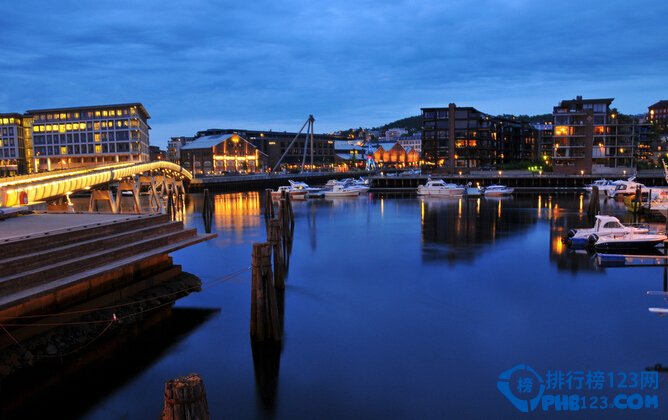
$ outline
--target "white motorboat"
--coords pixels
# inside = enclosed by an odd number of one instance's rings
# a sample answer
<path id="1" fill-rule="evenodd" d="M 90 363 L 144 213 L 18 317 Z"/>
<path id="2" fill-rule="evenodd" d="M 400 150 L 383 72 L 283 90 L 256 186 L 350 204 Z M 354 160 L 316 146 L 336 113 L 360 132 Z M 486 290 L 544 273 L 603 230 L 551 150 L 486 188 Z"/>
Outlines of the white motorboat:
<path id="1" fill-rule="evenodd" d="M 302 200 L 306 198 L 307 191 L 303 190 L 295 189 L 290 186 L 281 186 L 275 191 L 271 191 L 271 196 L 273 200 L 277 200 L 281 198 L 284 193 L 289 194 L 291 199 Z"/>
<path id="2" fill-rule="evenodd" d="M 621 223 L 617 217 L 605 215 L 595 215 L 594 228 L 571 229 L 565 239 L 566 243 L 570 246 L 575 247 L 585 247 L 589 242 L 591 237 L 593 242 L 598 238 L 614 235 L 622 235 L 630 233 L 641 234 L 645 234 L 649 233 L 649 229 L 646 225 L 642 226 L 626 226 Z M 591 236 L 596 234 L 596 238 Z"/>
<path id="3" fill-rule="evenodd" d="M 636 189 L 639 187 L 642 189 L 646 188 L 643 184 L 635 182 L 635 175 L 627 180 L 622 180 L 614 181 L 613 184 L 615 184 L 615 188 L 611 190 L 606 189 L 605 191 L 607 196 L 610 198 L 617 198 L 622 197 L 626 195 L 632 195 L 636 193 Z"/>
<path id="4" fill-rule="evenodd" d="M 324 192 L 324 196 L 327 198 L 355 197 L 360 195 L 360 191 L 356 189 L 352 189 L 341 185 L 334 185 L 332 189 Z"/>
<path id="5" fill-rule="evenodd" d="M 598 187 L 599 193 L 603 194 L 607 194 L 606 191 L 613 191 L 617 185 L 611 180 L 603 179 L 594 181 L 593 183 L 585 185 L 585 191 L 590 192 L 592 191 L 592 187 Z"/>
<path id="6" fill-rule="evenodd" d="M 324 197 L 324 192 L 322 188 L 311 187 L 307 184 L 305 182 L 289 180 L 290 186 L 293 190 L 302 191 L 306 191 L 305 198 L 320 198 Z"/>
<path id="7" fill-rule="evenodd" d="M 467 188 L 459 185 L 446 183 L 442 180 L 428 180 L 426 184 L 418 186 L 417 190 L 417 194 L 423 196 L 461 196 Z"/>
<path id="8" fill-rule="evenodd" d="M 600 237 L 595 234 L 591 235 L 590 239 L 590 243 L 596 251 L 621 250 L 629 250 L 651 248 L 666 241 L 668 238 L 665 234 L 657 233 L 626 233 L 624 234 L 616 234 Z"/>
<path id="9" fill-rule="evenodd" d="M 486 196 L 506 196 L 512 194 L 515 188 L 511 188 L 504 185 L 491 185 L 483 188 L 483 194 Z"/>

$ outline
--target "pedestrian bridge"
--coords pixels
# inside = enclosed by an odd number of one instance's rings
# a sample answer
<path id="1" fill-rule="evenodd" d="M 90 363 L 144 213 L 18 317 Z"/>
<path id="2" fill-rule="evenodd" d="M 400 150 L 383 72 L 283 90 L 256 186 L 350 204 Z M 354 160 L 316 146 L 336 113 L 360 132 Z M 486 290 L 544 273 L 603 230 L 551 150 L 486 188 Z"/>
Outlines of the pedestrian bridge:
<path id="1" fill-rule="evenodd" d="M 117 183 L 121 189 L 133 189 L 137 192 L 142 183 L 150 184 L 155 191 L 157 183 L 169 187 L 165 181 L 177 182 L 182 186 L 182 181 L 190 181 L 193 177 L 191 173 L 180 166 L 170 162 L 159 161 L 146 163 L 122 163 L 109 165 L 71 169 L 7 178 L 0 178 L 0 208 L 26 205 L 41 202 L 47 202 L 60 199 L 81 190 L 108 189 L 110 184 Z"/>

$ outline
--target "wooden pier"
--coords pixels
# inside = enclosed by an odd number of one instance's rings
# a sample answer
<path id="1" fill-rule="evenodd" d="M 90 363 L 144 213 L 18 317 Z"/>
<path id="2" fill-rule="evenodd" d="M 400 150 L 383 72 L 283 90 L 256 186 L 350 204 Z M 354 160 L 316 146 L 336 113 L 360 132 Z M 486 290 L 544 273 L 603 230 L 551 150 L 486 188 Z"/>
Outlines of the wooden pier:
<path id="1" fill-rule="evenodd" d="M 216 234 L 200 235 L 193 229 L 184 229 L 183 222 L 171 220 L 168 214 L 136 215 L 85 214 L 38 214 L 16 217 L 3 221 L 0 236 L 0 323 L 11 331 L 0 338 L 0 349 L 48 330 L 48 325 L 37 327 L 30 325 L 41 321 L 41 316 L 50 316 L 77 308 L 93 307 L 100 302 L 119 301 L 148 288 L 174 278 L 182 272 L 180 266 L 173 264 L 168 253 L 213 238 Z M 51 324 L 55 318 L 48 318 Z"/>

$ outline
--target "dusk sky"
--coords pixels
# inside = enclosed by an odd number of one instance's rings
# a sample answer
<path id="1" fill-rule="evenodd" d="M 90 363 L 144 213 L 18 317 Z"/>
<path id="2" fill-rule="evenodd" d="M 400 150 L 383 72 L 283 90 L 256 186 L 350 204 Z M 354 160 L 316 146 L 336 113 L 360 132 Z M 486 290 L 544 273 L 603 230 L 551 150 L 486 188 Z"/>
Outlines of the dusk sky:
<path id="1" fill-rule="evenodd" d="M 0 112 L 22 112 L 31 109 L 131 102 L 142 102 L 151 115 L 151 143 L 164 147 L 170 136 L 189 135 L 208 127 L 298 131 L 309 114 L 316 116 L 315 132 L 325 132 L 352 127 L 372 127 L 419 113 L 419 107 L 457 105 L 473 106 L 487 113 L 537 114 L 550 112 L 560 100 L 582 97 L 614 97 L 613 106 L 626 113 L 645 113 L 648 105 L 668 97 L 668 1 L 547 1 L 513 0 L 449 1 L 439 0 L 405 1 L 346 0 L 342 1 L 165 1 L 46 1 L 24 0 L 7 5 L 0 16 Z"/>

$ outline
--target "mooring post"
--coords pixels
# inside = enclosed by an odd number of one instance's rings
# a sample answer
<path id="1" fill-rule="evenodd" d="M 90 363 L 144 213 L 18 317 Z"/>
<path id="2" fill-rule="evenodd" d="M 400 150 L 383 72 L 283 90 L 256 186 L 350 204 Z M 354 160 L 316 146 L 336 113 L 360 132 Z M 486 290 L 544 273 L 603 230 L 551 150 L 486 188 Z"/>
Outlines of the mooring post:
<path id="1" fill-rule="evenodd" d="M 285 289 L 285 263 L 283 255 L 281 228 L 280 220 L 272 219 L 268 223 L 268 242 L 271 244 L 273 253 L 274 285 L 276 289 Z"/>
<path id="2" fill-rule="evenodd" d="M 207 420 L 210 418 L 207 399 L 203 381 L 199 374 L 191 374 L 186 376 L 170 380 L 165 383 L 163 411 L 162 409 L 161 420 L 183 420 L 198 419 Z"/>
<path id="3" fill-rule="evenodd" d="M 286 194 L 286 202 L 288 209 L 288 214 L 290 222 L 290 233 L 291 235 L 294 228 L 294 216 L 292 204 L 292 200 L 290 194 Z"/>
<path id="4" fill-rule="evenodd" d="M 281 341 L 282 337 L 276 297 L 276 293 L 274 289 L 271 265 L 271 244 L 267 243 L 254 243 L 252 253 L 252 273 L 251 296 L 251 310 L 250 331 L 251 339 L 258 342 L 273 341 L 277 342 Z"/>
<path id="5" fill-rule="evenodd" d="M 272 189 L 266 189 L 265 192 L 265 210 L 264 215 L 266 220 L 270 219 L 274 217 L 274 212 L 272 199 L 271 192 L 272 194 Z"/>
<path id="6" fill-rule="evenodd" d="M 213 210 L 213 206 L 211 198 L 208 189 L 204 189 L 204 200 L 202 210 L 202 215 L 204 219 L 206 233 L 211 233 L 211 226 Z"/>
<path id="7" fill-rule="evenodd" d="M 593 217 L 599 213 L 599 208 L 600 204 L 599 197 L 599 191 L 597 186 L 592 186 L 592 190 L 589 203 L 588 212 L 589 216 Z"/>

